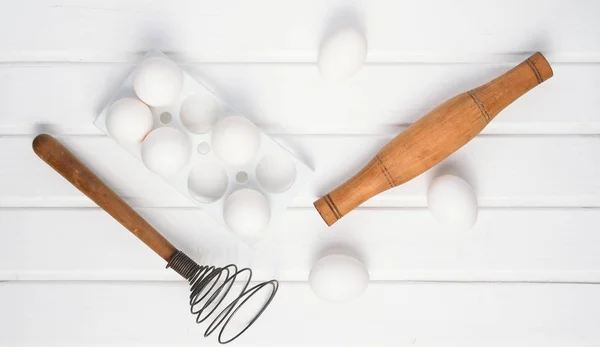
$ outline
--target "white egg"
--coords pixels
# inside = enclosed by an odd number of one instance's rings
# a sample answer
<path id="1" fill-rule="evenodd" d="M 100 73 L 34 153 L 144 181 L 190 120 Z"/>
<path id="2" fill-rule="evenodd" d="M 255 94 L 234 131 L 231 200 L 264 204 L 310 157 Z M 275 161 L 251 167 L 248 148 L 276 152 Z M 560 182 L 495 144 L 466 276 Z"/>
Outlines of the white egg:
<path id="1" fill-rule="evenodd" d="M 269 154 L 260 159 L 256 168 L 256 178 L 261 187 L 271 193 L 280 193 L 284 192 L 290 188 L 296 179 L 296 166 L 293 160 L 291 160 L 289 155 L 277 154 Z"/>
<path id="2" fill-rule="evenodd" d="M 183 73 L 176 63 L 164 57 L 152 57 L 145 60 L 138 66 L 133 75 L 133 87 L 138 97 L 147 104 L 154 107 L 160 107 L 169 105 L 175 100 L 181 91 L 183 84 Z"/>
<path id="3" fill-rule="evenodd" d="M 255 237 L 259 233 L 267 228 L 270 220 L 270 206 L 265 196 L 256 190 L 244 188 L 236 191 L 229 196 L 226 200 L 223 209 L 223 217 L 226 224 L 233 232 L 243 237 Z"/>
<path id="4" fill-rule="evenodd" d="M 252 160 L 259 149 L 260 141 L 260 133 L 257 127 L 243 116 L 231 116 L 223 119 L 217 124 L 212 133 L 212 147 L 216 154 L 226 163 L 235 166 L 243 166 Z"/>
<path id="5" fill-rule="evenodd" d="M 198 164 L 193 168 L 188 177 L 188 188 L 191 195 L 199 201 L 208 203 L 213 202 L 221 198 L 227 189 L 229 181 L 226 171 L 222 166 L 215 162 L 204 162 Z"/>
<path id="6" fill-rule="evenodd" d="M 459 230 L 467 230 L 473 227 L 477 219 L 478 209 L 477 197 L 471 186 L 467 182 L 460 178 L 452 175 L 443 175 L 435 179 L 431 184 L 429 188 L 427 198 L 428 208 L 436 219 L 442 224 L 450 229 Z"/>
<path id="7" fill-rule="evenodd" d="M 177 173 L 189 162 L 191 154 L 191 144 L 187 137 L 181 131 L 174 128 L 166 127 L 162 127 L 151 132 L 142 143 L 142 159 L 147 168 L 153 172 L 163 176 L 171 176 Z"/>
<path id="8" fill-rule="evenodd" d="M 320 298 L 327 301 L 345 301 L 353 299 L 359 296 L 366 290 L 369 280 L 369 274 L 365 264 L 351 256 L 341 254 L 331 254 L 323 257 L 314 264 L 309 275 L 309 283 L 314 293 Z"/>
<path id="9" fill-rule="evenodd" d="M 217 99 L 211 95 L 199 94 L 195 94 L 186 98 L 182 104 L 180 110 L 180 115 L 183 125 L 191 132 L 197 134 L 204 134 L 210 131 L 216 123 L 221 111 L 221 106 Z"/>
<path id="10" fill-rule="evenodd" d="M 132 143 L 141 142 L 147 134 L 151 131 L 153 124 L 152 112 L 148 106 L 139 100 L 134 98 L 122 98 L 111 105 L 107 112 L 106 125 L 108 133 L 119 142 Z"/>
<path id="11" fill-rule="evenodd" d="M 321 46 L 318 57 L 318 66 L 321 74 L 324 78 L 334 80 L 342 80 L 352 77 L 361 68 L 365 61 L 367 54 L 367 41 L 363 34 L 358 30 L 352 27 L 346 27 L 335 32 L 325 40 Z"/>

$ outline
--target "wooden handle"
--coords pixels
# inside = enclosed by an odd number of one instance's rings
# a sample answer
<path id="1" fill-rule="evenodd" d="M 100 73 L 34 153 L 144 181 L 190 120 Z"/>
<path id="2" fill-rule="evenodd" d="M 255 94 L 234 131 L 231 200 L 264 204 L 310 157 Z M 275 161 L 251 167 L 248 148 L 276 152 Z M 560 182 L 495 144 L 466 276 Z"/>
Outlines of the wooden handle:
<path id="1" fill-rule="evenodd" d="M 368 199 L 386 190 L 406 182 L 426 171 L 460 148 L 481 132 L 484 128 L 497 114 L 514 101 L 539 84 L 552 77 L 553 73 L 549 64 L 539 51 L 514 68 L 486 84 L 465 93 L 460 94 L 446 101 L 410 126 L 384 146 L 372 160 L 359 172 L 333 191 L 313 203 L 328 226 L 332 224 Z"/>
<path id="2" fill-rule="evenodd" d="M 35 153 L 50 166 L 115 219 L 164 259 L 168 262 L 176 251 L 175 247 L 107 186 L 88 168 L 81 162 L 65 147 L 53 137 L 47 134 L 40 134 L 33 141 L 32 147 Z"/>

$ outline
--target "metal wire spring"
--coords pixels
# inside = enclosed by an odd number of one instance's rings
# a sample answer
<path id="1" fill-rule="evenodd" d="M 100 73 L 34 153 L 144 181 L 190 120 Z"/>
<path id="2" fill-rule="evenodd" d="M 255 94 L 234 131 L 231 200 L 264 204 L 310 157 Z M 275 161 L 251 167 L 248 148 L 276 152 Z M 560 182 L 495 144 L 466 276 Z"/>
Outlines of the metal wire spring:
<path id="1" fill-rule="evenodd" d="M 240 282 L 245 283 L 239 293 L 214 319 L 209 325 L 204 334 L 205 338 L 221 327 L 218 338 L 219 343 L 225 344 L 234 340 L 246 331 L 262 314 L 273 299 L 278 289 L 279 283 L 275 280 L 266 281 L 249 288 L 253 271 L 248 268 L 238 270 L 237 265 L 231 264 L 224 267 L 200 266 L 181 251 L 177 251 L 171 258 L 167 265 L 191 283 L 190 301 L 191 313 L 196 315 L 196 322 L 200 324 L 210 317 L 227 297 L 236 279 L 240 278 Z M 242 329 L 230 339 L 223 341 L 223 333 L 233 317 L 245 303 L 263 288 L 272 288 L 268 298 L 258 311 Z"/>

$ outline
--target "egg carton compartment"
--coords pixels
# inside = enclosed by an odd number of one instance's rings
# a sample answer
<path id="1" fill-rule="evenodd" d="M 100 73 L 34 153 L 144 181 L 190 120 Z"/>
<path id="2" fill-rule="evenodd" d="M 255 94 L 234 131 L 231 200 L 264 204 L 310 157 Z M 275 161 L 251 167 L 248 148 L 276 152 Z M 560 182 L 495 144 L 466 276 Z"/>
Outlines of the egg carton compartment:
<path id="1" fill-rule="evenodd" d="M 141 62 L 127 78 L 94 121 L 95 126 L 107 134 L 138 159 L 151 171 L 158 175 L 249 245 L 258 241 L 273 229 L 276 220 L 288 206 L 312 174 L 310 168 L 235 109 L 223 101 L 203 84 L 190 76 L 161 52 L 151 51 L 146 54 Z"/>

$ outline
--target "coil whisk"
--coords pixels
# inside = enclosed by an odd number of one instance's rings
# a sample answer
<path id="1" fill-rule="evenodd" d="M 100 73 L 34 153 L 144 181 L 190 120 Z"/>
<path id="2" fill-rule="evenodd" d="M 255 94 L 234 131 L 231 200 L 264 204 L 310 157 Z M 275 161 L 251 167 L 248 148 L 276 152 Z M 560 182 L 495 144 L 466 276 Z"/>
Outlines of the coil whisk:
<path id="1" fill-rule="evenodd" d="M 91 199 L 143 242 L 169 264 L 166 264 L 190 282 L 191 286 L 190 302 L 192 314 L 196 315 L 196 323 L 202 323 L 211 317 L 216 311 L 220 310 L 209 325 L 205 333 L 205 337 L 220 328 L 218 341 L 223 344 L 233 341 L 248 329 L 262 314 L 273 299 L 278 289 L 278 282 L 274 280 L 264 282 L 249 288 L 253 272 L 247 268 L 239 270 L 234 264 L 223 267 L 200 266 L 176 248 L 103 182 L 62 144 L 50 135 L 40 134 L 34 140 L 32 146 L 37 155 L 72 184 Z M 237 328 L 238 320 L 244 323 L 237 333 L 230 338 L 224 339 L 224 332 L 230 324 Z M 260 304 L 253 315 L 245 317 L 246 309 L 240 313 L 240 308 L 254 308 L 253 303 Z M 244 285 L 234 286 L 235 281 Z M 224 308 L 220 307 L 223 303 L 227 303 Z M 253 298 L 251 305 L 246 304 Z M 237 319 L 231 324 L 234 317 Z M 242 287 L 238 293 L 238 287 Z"/>
<path id="2" fill-rule="evenodd" d="M 213 319 L 205 331 L 204 337 L 210 336 L 215 330 L 220 329 L 218 339 L 219 343 L 226 344 L 236 339 L 248 329 L 262 314 L 274 298 L 279 286 L 278 281 L 272 280 L 257 284 L 249 288 L 252 276 L 252 270 L 248 268 L 239 270 L 233 263 L 224 267 L 201 266 L 180 251 L 177 251 L 168 262 L 167 268 L 172 268 L 189 282 L 191 286 L 190 293 L 190 312 L 196 316 L 196 321 L 199 325 L 209 319 Z M 264 303 L 256 307 L 258 311 L 240 326 L 235 326 L 239 331 L 230 338 L 224 338 L 224 332 L 236 314 L 246 302 L 262 290 L 269 291 L 264 298 Z M 240 289 L 232 290 L 236 281 L 242 284 Z M 227 305 L 221 309 L 222 304 Z"/>

